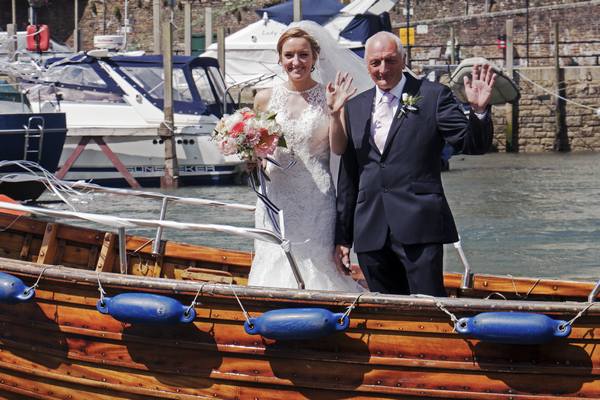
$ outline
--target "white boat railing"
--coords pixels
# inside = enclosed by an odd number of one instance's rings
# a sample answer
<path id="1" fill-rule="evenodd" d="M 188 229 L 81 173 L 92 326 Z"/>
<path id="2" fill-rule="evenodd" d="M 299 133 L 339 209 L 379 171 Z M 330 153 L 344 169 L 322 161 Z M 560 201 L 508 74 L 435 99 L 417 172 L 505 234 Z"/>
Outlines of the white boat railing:
<path id="1" fill-rule="evenodd" d="M 33 214 L 58 218 L 84 220 L 118 229 L 119 237 L 119 250 L 121 273 L 127 274 L 127 261 L 125 243 L 126 228 L 166 228 L 189 231 L 219 232 L 247 238 L 261 240 L 279 245 L 286 256 L 300 289 L 304 289 L 305 285 L 291 251 L 291 243 L 274 232 L 265 229 L 237 227 L 229 225 L 189 223 L 165 220 L 157 220 L 134 218 L 129 218 L 74 211 L 57 210 L 28 206 L 0 201 L 0 208 Z"/>

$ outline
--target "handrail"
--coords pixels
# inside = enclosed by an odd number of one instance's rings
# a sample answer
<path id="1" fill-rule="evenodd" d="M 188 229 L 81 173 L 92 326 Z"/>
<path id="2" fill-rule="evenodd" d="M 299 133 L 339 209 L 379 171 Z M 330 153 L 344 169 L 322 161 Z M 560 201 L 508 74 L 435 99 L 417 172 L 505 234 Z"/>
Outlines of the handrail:
<path id="1" fill-rule="evenodd" d="M 106 193 L 125 196 L 133 196 L 159 200 L 168 199 L 169 202 L 174 202 L 192 205 L 200 205 L 221 207 L 253 212 L 255 211 L 255 206 L 235 203 L 227 203 L 214 200 L 166 195 L 161 193 L 138 190 L 118 188 L 111 188 L 89 183 L 82 181 L 72 182 L 70 181 L 56 180 L 57 183 L 73 189 L 83 189 L 95 192 Z M 18 178 L 22 181 L 47 181 L 46 177 L 29 174 L 22 174 L 16 173 L 11 175 L 16 178 Z"/>
<path id="2" fill-rule="evenodd" d="M 600 280 L 599 280 L 594 287 L 588 296 L 588 302 L 591 303 L 595 301 L 595 299 L 600 292 Z"/>
<path id="3" fill-rule="evenodd" d="M 165 220 L 152 220 L 136 218 L 128 218 L 72 211 L 65 211 L 34 207 L 0 201 L 0 208 L 40 215 L 70 219 L 76 219 L 89 221 L 119 229 L 119 233 L 123 233 L 125 228 L 147 227 L 160 228 L 158 227 L 190 231 L 221 232 L 251 239 L 261 240 L 279 245 L 284 252 L 296 279 L 299 288 L 304 289 L 304 283 L 300 274 L 296 261 L 291 252 L 291 243 L 287 240 L 282 238 L 274 232 L 268 230 L 257 228 L 245 228 L 228 225 L 188 223 Z M 121 254 L 125 249 L 119 246 L 120 252 L 121 260 L 125 260 L 125 254 Z"/>

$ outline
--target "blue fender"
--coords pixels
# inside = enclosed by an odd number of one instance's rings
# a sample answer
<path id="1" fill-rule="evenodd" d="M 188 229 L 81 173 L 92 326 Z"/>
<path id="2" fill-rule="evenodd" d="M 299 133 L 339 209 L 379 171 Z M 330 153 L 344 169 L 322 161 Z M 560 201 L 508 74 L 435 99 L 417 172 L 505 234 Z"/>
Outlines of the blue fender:
<path id="1" fill-rule="evenodd" d="M 267 338 L 278 340 L 303 340 L 314 339 L 326 336 L 336 332 L 346 330 L 349 324 L 350 319 L 342 313 L 333 313 L 328 310 L 320 308 L 295 308 L 293 309 L 282 309 L 269 311 L 256 318 L 251 318 L 245 323 L 244 327 L 246 332 L 251 335 L 259 334 Z"/>
<path id="2" fill-rule="evenodd" d="M 15 304 L 27 301 L 34 297 L 36 289 L 27 287 L 21 279 L 9 274 L 0 271 L 0 303 L 11 304 Z"/>
<path id="3" fill-rule="evenodd" d="M 124 293 L 113 297 L 105 297 L 101 300 L 98 300 L 96 307 L 101 313 L 110 315 L 114 318 L 122 322 L 145 324 L 160 324 L 165 325 L 181 323 L 191 323 L 195 318 L 196 314 L 194 309 L 189 307 L 182 304 L 177 300 L 169 297 L 159 295 L 144 293 Z"/>
<path id="4" fill-rule="evenodd" d="M 557 337 L 568 337 L 571 331 L 571 326 L 562 320 L 556 320 L 542 314 L 521 312 L 490 312 L 479 314 L 473 317 L 461 318 L 456 325 L 456 331 L 462 334 L 472 336 L 486 342 L 491 342 L 513 344 L 540 344 L 548 342 Z"/>

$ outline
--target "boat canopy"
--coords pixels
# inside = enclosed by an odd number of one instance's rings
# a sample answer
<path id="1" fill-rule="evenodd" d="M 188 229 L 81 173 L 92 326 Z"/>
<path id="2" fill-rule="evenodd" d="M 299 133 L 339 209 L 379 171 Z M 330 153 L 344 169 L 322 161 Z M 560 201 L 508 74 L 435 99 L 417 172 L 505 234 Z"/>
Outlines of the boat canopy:
<path id="1" fill-rule="evenodd" d="M 55 95 L 56 91 L 55 87 L 59 87 L 64 100 L 80 101 L 124 102 L 125 91 L 102 64 L 111 69 L 131 85 L 142 96 L 162 111 L 164 104 L 164 77 L 162 56 L 150 55 L 95 57 L 82 53 L 73 57 L 48 59 L 46 63 L 47 69 L 44 75 L 31 83 L 42 84 Z M 212 115 L 221 116 L 224 85 L 216 60 L 211 58 L 176 56 L 173 59 L 173 107 L 175 113 L 184 114 Z"/>
<path id="2" fill-rule="evenodd" d="M 303 19 L 310 20 L 322 24 L 326 23 L 329 20 L 335 15 L 337 15 L 344 6 L 343 4 L 336 0 L 303 0 L 302 7 L 303 5 L 302 15 Z M 293 22 L 293 1 L 289 0 L 288 1 L 269 7 L 256 10 L 256 12 L 261 18 L 264 13 L 268 14 L 269 18 L 273 19 L 283 24 L 287 25 Z"/>

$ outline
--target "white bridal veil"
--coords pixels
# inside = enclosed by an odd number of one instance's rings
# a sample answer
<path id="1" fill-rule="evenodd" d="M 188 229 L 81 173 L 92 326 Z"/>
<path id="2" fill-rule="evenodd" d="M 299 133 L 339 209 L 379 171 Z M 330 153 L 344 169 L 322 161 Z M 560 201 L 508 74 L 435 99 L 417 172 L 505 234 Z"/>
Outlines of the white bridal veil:
<path id="1" fill-rule="evenodd" d="M 353 78 L 353 84 L 357 89 L 357 94 L 372 87 L 373 83 L 367 72 L 365 61 L 349 49 L 340 46 L 330 33 L 320 25 L 312 21 L 301 21 L 292 23 L 288 27 L 297 27 L 303 29 L 317 40 L 321 49 L 315 68 L 312 74 L 314 80 L 326 85 L 329 82 L 333 82 L 338 71 L 343 72 L 348 72 Z"/>

